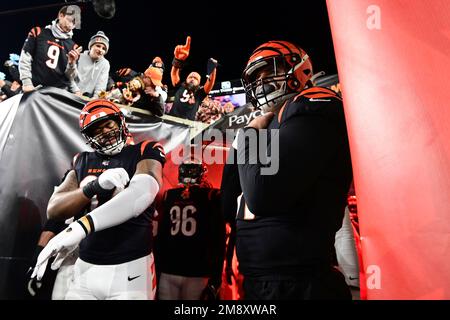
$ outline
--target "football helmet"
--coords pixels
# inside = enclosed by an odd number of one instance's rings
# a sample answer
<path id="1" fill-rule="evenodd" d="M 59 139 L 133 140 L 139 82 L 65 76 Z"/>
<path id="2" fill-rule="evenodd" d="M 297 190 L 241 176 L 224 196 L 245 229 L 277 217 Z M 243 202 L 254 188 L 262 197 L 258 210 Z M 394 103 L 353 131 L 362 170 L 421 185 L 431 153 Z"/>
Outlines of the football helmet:
<path id="1" fill-rule="evenodd" d="M 312 64 L 308 55 L 304 50 L 292 43 L 285 41 L 268 41 L 254 50 L 247 63 L 242 75 L 242 80 L 246 94 L 253 105 L 258 108 L 268 111 L 296 93 L 301 91 L 306 87 L 311 85 L 311 78 L 313 74 Z"/>
<path id="2" fill-rule="evenodd" d="M 179 165 L 178 171 L 178 175 L 179 183 L 186 185 L 201 184 L 205 177 L 205 174 L 207 170 L 205 166 L 200 162 L 194 161 L 185 161 Z"/>
<path id="3" fill-rule="evenodd" d="M 126 144 L 127 139 L 130 134 L 126 124 L 124 115 L 120 110 L 113 102 L 103 99 L 96 99 L 87 103 L 81 111 L 79 121 L 80 131 L 92 148 L 98 152 L 105 155 L 114 155 L 120 153 L 123 148 Z M 110 120 L 110 119 L 115 121 L 118 125 L 118 129 L 114 129 L 109 131 L 94 135 L 94 130 L 97 124 L 105 120 Z"/>

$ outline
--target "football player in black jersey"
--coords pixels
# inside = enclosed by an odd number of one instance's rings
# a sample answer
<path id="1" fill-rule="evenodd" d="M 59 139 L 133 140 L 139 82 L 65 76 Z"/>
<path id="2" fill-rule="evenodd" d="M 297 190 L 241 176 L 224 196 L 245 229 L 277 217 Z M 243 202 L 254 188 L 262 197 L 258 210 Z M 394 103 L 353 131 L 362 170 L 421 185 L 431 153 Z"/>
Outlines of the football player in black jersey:
<path id="1" fill-rule="evenodd" d="M 184 187 L 169 189 L 165 194 L 163 200 L 163 212 L 158 232 L 157 243 L 157 259 L 158 269 L 161 273 L 158 288 L 158 297 L 162 300 L 186 300 L 213 299 L 217 298 L 219 286 L 220 288 L 225 246 L 225 224 L 221 212 L 219 190 L 211 187 L 204 178 L 205 167 L 200 163 L 192 162 L 179 165 L 179 181 Z"/>
<path id="2" fill-rule="evenodd" d="M 49 25 L 42 29 L 38 26 L 31 29 L 23 46 L 19 62 L 19 66 L 20 78 L 23 84 L 23 91 L 28 92 L 34 90 L 37 85 L 58 87 L 59 88 L 68 89 L 70 84 L 69 78 L 66 74 L 68 63 L 74 64 L 78 58 L 81 48 L 72 40 L 73 30 L 76 26 L 80 24 L 80 7 L 71 5 L 62 7 L 58 14 L 58 18 Z"/>
<path id="3" fill-rule="evenodd" d="M 214 86 L 216 74 L 217 61 L 211 57 L 208 63 L 208 78 L 204 86 L 200 86 L 201 82 L 201 77 L 199 73 L 195 72 L 191 72 L 180 86 L 176 92 L 174 102 L 169 114 L 170 115 L 190 120 L 194 120 L 199 106 L 204 99 Z M 174 51 L 174 57 L 172 65 L 171 74 L 172 85 L 175 87 L 179 85 L 180 81 L 180 77 L 179 73 L 189 55 L 190 49 L 191 39 L 188 35 L 185 45 L 177 45 Z"/>
<path id="4" fill-rule="evenodd" d="M 83 152 L 75 157 L 73 166 L 62 183 L 55 191 L 49 201 L 47 212 L 48 217 L 52 219 L 66 219 L 75 216 L 75 221 L 51 240 L 39 255 L 33 275 L 40 279 L 44 272 L 49 258 L 56 255 L 51 269 L 57 269 L 68 255 L 79 246 L 79 257 L 74 266 L 73 277 L 65 299 L 153 299 L 156 291 L 156 280 L 152 250 L 151 217 L 154 211 L 153 201 L 162 184 L 162 168 L 165 161 L 164 150 L 159 143 L 144 141 L 134 145 L 125 145 L 129 133 L 124 117 L 119 108 L 110 101 L 98 99 L 88 102 L 80 113 L 80 126 L 81 132 L 95 152 Z"/>
<path id="5" fill-rule="evenodd" d="M 243 72 L 242 79 L 247 94 L 253 105 L 263 110 L 265 114 L 253 120 L 248 126 L 238 133 L 237 143 L 239 179 L 243 194 L 241 198 L 237 218 L 237 234 L 236 247 L 240 271 L 244 276 L 245 298 L 257 300 L 272 299 L 351 299 L 350 293 L 342 275 L 332 267 L 335 233 L 342 225 L 347 192 L 352 178 L 352 169 L 345 120 L 341 98 L 330 89 L 312 86 L 311 79 L 313 73 L 311 61 L 306 52 L 295 44 L 284 41 L 268 41 L 254 50 Z M 266 144 L 269 150 L 263 150 L 271 156 L 271 144 L 279 144 L 278 171 L 271 174 L 261 174 L 268 165 L 259 160 L 255 163 L 248 160 L 240 164 L 249 154 L 251 140 L 239 138 L 252 133 L 260 134 L 268 129 Z"/>

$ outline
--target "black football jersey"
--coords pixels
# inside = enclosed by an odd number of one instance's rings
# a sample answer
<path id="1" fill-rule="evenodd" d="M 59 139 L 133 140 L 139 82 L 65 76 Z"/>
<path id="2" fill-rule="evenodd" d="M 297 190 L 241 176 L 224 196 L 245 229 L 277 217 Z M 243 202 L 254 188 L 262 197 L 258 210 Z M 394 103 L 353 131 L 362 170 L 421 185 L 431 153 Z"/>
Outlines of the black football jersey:
<path id="1" fill-rule="evenodd" d="M 65 72 L 68 61 L 67 55 L 69 51 L 78 47 L 72 39 L 61 39 L 54 37 L 51 29 L 47 28 L 34 27 L 29 33 L 28 37 L 25 41 L 23 48 L 24 51 L 30 53 L 32 57 L 32 81 L 34 86 L 40 85 L 64 88 L 69 86 L 69 79 L 65 76 Z"/>
<path id="2" fill-rule="evenodd" d="M 182 86 L 176 91 L 174 102 L 169 114 L 170 115 L 190 120 L 195 120 L 195 117 L 200 104 L 207 95 L 205 92 L 203 87 L 200 87 L 194 94 L 190 92 Z M 194 103 L 190 103 L 191 97 L 193 94 Z"/>
<path id="3" fill-rule="evenodd" d="M 344 116 L 341 99 L 330 89 L 316 87 L 306 90 L 286 103 L 279 113 L 269 124 L 268 130 L 279 130 L 279 168 L 277 174 L 264 176 L 260 174 L 261 165 L 248 163 L 235 166 L 239 171 L 239 178 L 243 193 L 241 198 L 237 218 L 237 235 L 236 246 L 240 271 L 246 276 L 282 278 L 300 274 L 318 266 L 326 266 L 331 263 L 335 233 L 341 227 L 344 212 L 346 195 L 352 176 L 352 170 Z M 272 142 L 269 134 L 267 144 Z"/>
<path id="4" fill-rule="evenodd" d="M 147 255 L 152 251 L 152 225 L 151 220 L 154 209 L 153 204 L 141 214 L 119 225 L 90 234 L 80 243 L 80 258 L 88 263 L 104 265 L 111 264 L 118 264 L 134 260 Z M 131 179 L 135 172 L 137 164 L 142 160 L 147 159 L 153 159 L 159 161 L 163 166 L 165 162 L 165 156 L 162 147 L 157 143 L 148 141 L 144 141 L 135 145 L 126 145 L 119 154 L 112 156 L 105 156 L 95 152 L 84 152 L 78 155 L 74 163 L 74 168 L 80 188 L 82 187 L 108 169 L 121 167 L 125 169 Z M 92 210 L 110 200 L 114 194 L 112 190 L 108 195 L 102 196 L 94 196 L 89 204 L 84 211 L 77 215 L 77 219 L 88 213 Z"/>
<path id="5" fill-rule="evenodd" d="M 192 186 L 188 189 L 182 188 L 171 189 L 166 192 L 163 201 L 163 211 L 158 231 L 157 242 L 158 249 L 156 259 L 158 270 L 165 273 L 191 277 L 208 277 L 217 272 L 218 265 L 223 261 L 225 242 L 225 224 L 220 209 L 219 189 Z"/>

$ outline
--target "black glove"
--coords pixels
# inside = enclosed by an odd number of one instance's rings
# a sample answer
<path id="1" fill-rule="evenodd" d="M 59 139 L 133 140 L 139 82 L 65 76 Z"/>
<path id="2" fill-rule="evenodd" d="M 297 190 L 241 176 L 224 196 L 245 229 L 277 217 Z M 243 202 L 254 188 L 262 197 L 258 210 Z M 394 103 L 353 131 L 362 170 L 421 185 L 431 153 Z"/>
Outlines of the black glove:
<path id="1" fill-rule="evenodd" d="M 27 270 L 26 277 L 26 289 L 27 295 L 32 297 L 32 298 L 36 297 L 38 291 L 42 286 L 42 282 L 37 280 L 36 278 L 31 278 L 34 266 L 36 265 L 37 259 L 40 253 L 43 249 L 45 247 L 39 246 L 37 246 L 33 255 L 32 260 L 31 260 L 29 269 Z"/>
<path id="2" fill-rule="evenodd" d="M 207 63 L 207 76 L 209 77 L 212 73 L 217 67 L 218 63 L 215 59 L 211 58 L 210 57 Z"/>
<path id="3" fill-rule="evenodd" d="M 37 295 L 42 286 L 42 281 L 38 281 L 36 277 L 35 278 L 31 278 L 32 271 L 33 269 L 31 268 L 27 273 L 27 294 L 30 298 L 35 299 L 39 298 L 38 297 Z"/>
<path id="4" fill-rule="evenodd" d="M 25 290 L 26 298 L 34 300 L 51 300 L 54 282 L 56 278 L 58 270 L 52 270 L 51 265 L 54 259 L 54 256 L 50 259 L 43 277 L 39 282 L 36 278 L 31 278 L 32 273 L 37 261 L 37 259 L 44 247 L 40 246 L 37 246 L 31 261 L 30 262 L 30 266 L 27 272 L 26 271 Z"/>
<path id="5" fill-rule="evenodd" d="M 172 66 L 176 67 L 174 68 L 182 69 L 185 65 L 185 61 L 178 59 L 174 57 L 172 62 Z"/>

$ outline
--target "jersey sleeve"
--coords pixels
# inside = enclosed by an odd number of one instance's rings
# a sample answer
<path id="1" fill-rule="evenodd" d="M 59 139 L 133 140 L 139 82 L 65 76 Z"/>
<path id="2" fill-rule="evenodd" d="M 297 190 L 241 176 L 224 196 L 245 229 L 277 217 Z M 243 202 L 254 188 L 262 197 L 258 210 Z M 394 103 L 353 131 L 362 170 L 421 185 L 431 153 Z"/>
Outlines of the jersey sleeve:
<path id="1" fill-rule="evenodd" d="M 42 31 L 40 27 L 33 27 L 28 34 L 27 40 L 26 38 L 23 48 L 22 49 L 22 50 L 32 55 L 33 56 L 35 52 L 36 40 L 39 35 L 40 35 L 41 31 Z"/>
<path id="2" fill-rule="evenodd" d="M 161 144 L 157 142 L 148 140 L 145 141 L 140 144 L 140 160 L 149 159 L 155 160 L 160 162 L 163 167 L 166 161 L 166 158 L 164 150 Z"/>
<path id="3" fill-rule="evenodd" d="M 300 202 L 306 201 L 310 195 L 310 191 L 316 184 L 323 172 L 329 168 L 346 168 L 342 174 L 347 180 L 347 174 L 351 179 L 351 170 L 347 155 L 349 154 L 346 143 L 346 132 L 340 128 L 340 123 L 326 117 L 309 115 L 307 116 L 294 116 L 282 122 L 279 131 L 279 148 L 278 163 L 273 166 L 277 169 L 275 174 L 261 175 L 261 169 L 269 166 L 259 163 L 253 164 L 247 161 L 243 164 L 238 164 L 240 182 L 246 203 L 251 212 L 259 216 L 268 215 L 284 214 L 294 212 Z M 238 146 L 238 155 L 244 159 L 249 153 L 250 143 L 245 140 L 245 147 Z M 243 130 L 257 130 L 253 128 L 246 128 Z M 295 184 L 295 188 L 290 187 Z"/>

